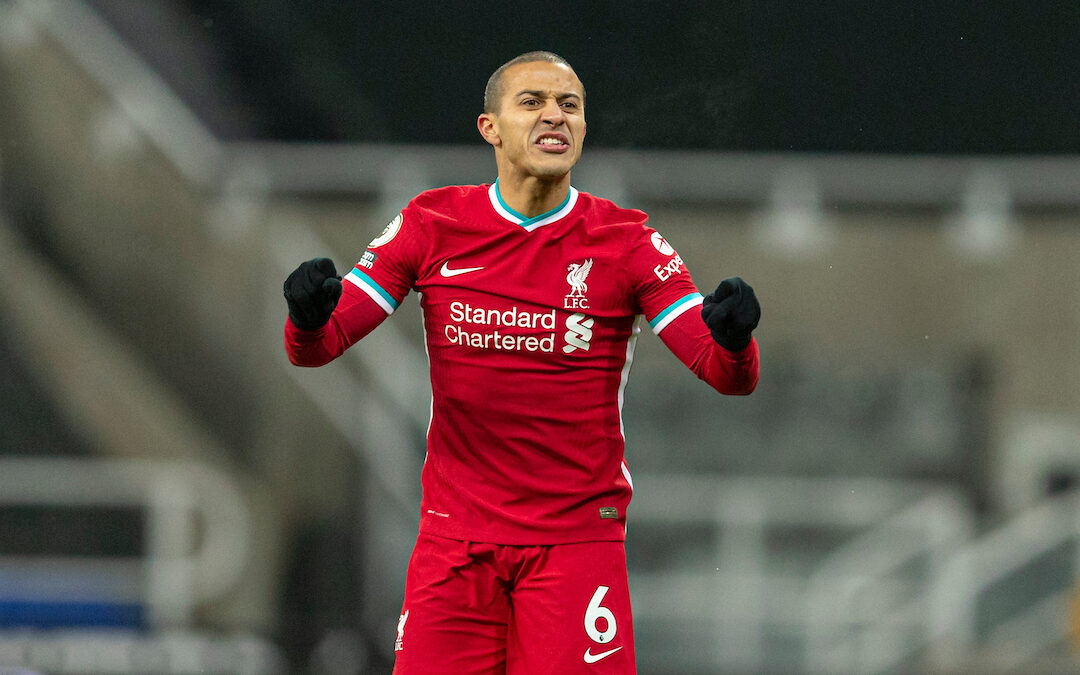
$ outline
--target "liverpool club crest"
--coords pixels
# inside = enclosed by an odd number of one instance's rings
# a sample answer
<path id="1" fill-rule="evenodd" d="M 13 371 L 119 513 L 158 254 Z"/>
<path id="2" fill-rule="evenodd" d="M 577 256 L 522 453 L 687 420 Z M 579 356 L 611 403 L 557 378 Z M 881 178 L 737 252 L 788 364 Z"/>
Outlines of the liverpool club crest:
<path id="1" fill-rule="evenodd" d="M 568 267 L 567 282 L 570 286 L 570 291 L 564 298 L 564 309 L 585 309 L 589 307 L 586 295 L 588 290 L 587 279 L 593 265 L 593 259 L 590 258 L 581 263 L 571 263 Z"/>

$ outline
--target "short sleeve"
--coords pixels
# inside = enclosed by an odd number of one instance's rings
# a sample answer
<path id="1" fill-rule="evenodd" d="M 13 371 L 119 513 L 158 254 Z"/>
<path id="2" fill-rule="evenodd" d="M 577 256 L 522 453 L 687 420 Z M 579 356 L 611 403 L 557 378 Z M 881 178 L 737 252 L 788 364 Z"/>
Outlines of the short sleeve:
<path id="1" fill-rule="evenodd" d="M 677 317 L 689 310 L 701 306 L 702 296 L 698 291 L 682 258 L 660 233 L 643 223 L 638 231 L 634 233 L 628 252 L 628 269 L 638 308 L 648 321 L 654 333 L 658 334 Z"/>
<path id="2" fill-rule="evenodd" d="M 350 284 L 346 288 L 351 292 L 362 292 L 376 302 L 389 315 L 396 310 L 415 283 L 425 247 L 424 229 L 421 210 L 415 206 L 414 201 L 389 222 L 383 231 L 369 243 L 366 250 L 354 267 L 344 278 Z"/>

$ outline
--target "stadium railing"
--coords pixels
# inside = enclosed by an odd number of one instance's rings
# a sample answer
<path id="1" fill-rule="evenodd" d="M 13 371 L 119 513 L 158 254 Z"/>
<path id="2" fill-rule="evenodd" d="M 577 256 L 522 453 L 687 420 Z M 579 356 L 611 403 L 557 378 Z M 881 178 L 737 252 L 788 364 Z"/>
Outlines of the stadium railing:
<path id="1" fill-rule="evenodd" d="M 152 671 L 162 673 L 285 673 L 281 649 L 256 636 L 211 635 L 189 629 L 197 604 L 228 592 L 242 573 L 251 551 L 252 526 L 242 493 L 225 473 L 199 462 L 78 458 L 64 459 L 0 458 L 0 509 L 32 511 L 29 523 L 37 522 L 34 551 L 19 552 L 8 531 L 0 569 L 0 667 L 30 667 L 53 673 L 106 673 L 114 675 Z M 100 551 L 101 542 L 82 542 L 98 552 L 74 550 L 68 542 L 52 542 L 60 548 L 46 551 L 57 524 L 77 513 L 90 514 L 107 521 L 126 509 L 143 525 L 129 546 Z"/>
<path id="2" fill-rule="evenodd" d="M 855 478 L 741 477 L 637 475 L 628 545 L 632 555 L 649 534 L 679 554 L 650 571 L 632 571 L 632 590 L 635 594 L 635 632 L 642 643 L 642 667 L 651 672 L 712 672 L 726 668 L 744 672 L 870 672 L 865 662 L 843 650 L 850 627 L 893 611 L 892 605 L 908 602 L 936 578 L 949 554 L 969 538 L 973 520 L 953 487 L 925 483 Z M 901 650 L 915 636 L 929 637 L 932 614 L 924 602 L 914 611 L 908 611 L 896 647 Z M 704 526 L 687 533 L 693 543 L 678 534 L 689 522 Z M 884 661 L 901 659 L 887 649 L 880 656 Z M 923 565 L 910 570 L 913 559 Z"/>

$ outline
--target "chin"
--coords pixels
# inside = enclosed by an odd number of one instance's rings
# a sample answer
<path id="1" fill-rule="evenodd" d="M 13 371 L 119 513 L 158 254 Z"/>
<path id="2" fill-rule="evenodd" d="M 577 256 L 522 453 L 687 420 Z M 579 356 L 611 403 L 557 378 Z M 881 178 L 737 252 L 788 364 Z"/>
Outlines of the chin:
<path id="1" fill-rule="evenodd" d="M 560 178 L 568 174 L 573 166 L 573 163 L 567 163 L 563 162 L 558 164 L 550 164 L 532 165 L 530 173 L 537 178 L 552 178 L 550 179 Z"/>

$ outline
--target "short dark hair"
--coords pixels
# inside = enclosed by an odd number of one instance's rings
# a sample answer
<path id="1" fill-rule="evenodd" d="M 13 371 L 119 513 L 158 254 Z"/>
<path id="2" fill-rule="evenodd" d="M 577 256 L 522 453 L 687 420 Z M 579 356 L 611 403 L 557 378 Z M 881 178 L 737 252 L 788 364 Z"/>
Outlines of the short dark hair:
<path id="1" fill-rule="evenodd" d="M 524 63 L 539 62 L 547 62 L 562 65 L 573 70 L 569 62 L 564 58 L 554 53 L 547 51 L 532 51 L 520 55 L 505 63 L 495 70 L 488 80 L 484 93 L 484 112 L 496 112 L 503 92 L 501 91 L 502 76 L 506 69 L 512 66 Z M 584 86 L 581 93 L 584 99 Z"/>

